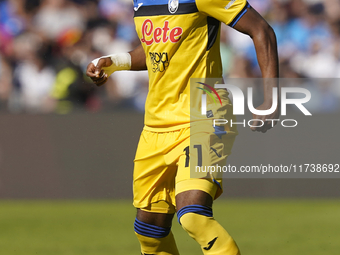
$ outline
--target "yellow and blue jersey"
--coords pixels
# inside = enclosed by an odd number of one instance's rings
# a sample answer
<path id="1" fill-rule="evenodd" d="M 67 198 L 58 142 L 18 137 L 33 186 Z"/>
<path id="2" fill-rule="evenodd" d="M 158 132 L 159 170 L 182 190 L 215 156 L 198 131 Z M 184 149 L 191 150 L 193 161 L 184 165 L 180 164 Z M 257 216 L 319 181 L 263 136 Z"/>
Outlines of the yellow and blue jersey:
<path id="1" fill-rule="evenodd" d="M 149 90 L 145 107 L 145 122 L 146 128 L 156 128 L 170 131 L 190 124 L 190 78 L 222 78 L 222 67 L 220 53 L 220 26 L 221 22 L 233 27 L 244 14 L 250 6 L 245 0 L 134 0 L 134 19 L 137 33 L 145 52 L 149 78 Z"/>

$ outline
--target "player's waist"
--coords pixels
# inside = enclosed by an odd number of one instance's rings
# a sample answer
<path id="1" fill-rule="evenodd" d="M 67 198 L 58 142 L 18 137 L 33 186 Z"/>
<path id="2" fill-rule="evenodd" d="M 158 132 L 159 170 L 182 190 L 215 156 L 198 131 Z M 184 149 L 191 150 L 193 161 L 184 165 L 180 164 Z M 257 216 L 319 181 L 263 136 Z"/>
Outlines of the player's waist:
<path id="1" fill-rule="evenodd" d="M 145 125 L 143 129 L 148 131 L 155 132 L 168 132 L 175 131 L 187 128 L 191 127 L 190 126 L 190 122 L 187 122 L 189 123 L 175 125 L 171 125 L 167 126 L 161 125 L 157 126 L 157 125 L 150 126 L 146 124 Z"/>
<path id="2" fill-rule="evenodd" d="M 191 120 L 190 122 L 182 124 L 165 126 L 164 125 L 160 126 L 162 125 L 157 126 L 157 125 L 152 126 L 145 124 L 144 128 L 143 129 L 148 131 L 155 132 L 167 132 L 176 131 L 188 128 L 193 128 L 196 130 L 204 131 L 209 131 L 213 126 L 213 119 L 202 119 L 200 120 Z"/>

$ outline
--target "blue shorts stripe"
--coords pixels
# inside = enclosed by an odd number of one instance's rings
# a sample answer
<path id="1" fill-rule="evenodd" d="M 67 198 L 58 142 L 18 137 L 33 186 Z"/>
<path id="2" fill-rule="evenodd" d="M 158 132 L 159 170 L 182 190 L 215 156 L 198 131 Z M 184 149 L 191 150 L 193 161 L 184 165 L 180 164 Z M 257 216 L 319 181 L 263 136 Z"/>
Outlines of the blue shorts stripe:
<path id="1" fill-rule="evenodd" d="M 222 187 L 220 183 L 215 179 L 213 179 L 214 183 L 217 185 L 218 185 L 219 188 L 222 189 Z"/>
<path id="2" fill-rule="evenodd" d="M 228 133 L 224 130 L 224 126 L 216 126 L 214 127 L 215 131 L 214 134 L 216 134 L 221 140 L 222 136 L 223 135 L 227 134 Z"/>

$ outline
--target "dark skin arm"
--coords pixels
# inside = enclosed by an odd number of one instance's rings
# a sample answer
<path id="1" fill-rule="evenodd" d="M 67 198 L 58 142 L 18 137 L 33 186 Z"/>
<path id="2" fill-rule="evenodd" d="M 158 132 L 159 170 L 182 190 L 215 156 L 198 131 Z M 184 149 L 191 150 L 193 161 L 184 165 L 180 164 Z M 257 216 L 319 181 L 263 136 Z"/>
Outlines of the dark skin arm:
<path id="1" fill-rule="evenodd" d="M 112 65 L 112 61 L 110 57 L 105 57 L 107 58 L 101 58 L 98 62 L 97 66 L 96 66 L 91 62 L 87 67 L 86 75 L 91 78 L 94 83 L 98 86 L 105 84 L 108 78 L 108 75 L 101 69 L 104 67 L 108 67 Z M 144 51 L 142 45 L 140 45 L 128 54 L 132 55 L 131 56 L 131 69 L 129 70 L 136 71 L 143 70 L 147 70 L 146 64 L 146 60 Z"/>
<path id="2" fill-rule="evenodd" d="M 274 87 L 278 87 L 277 79 L 272 78 L 279 78 L 277 45 L 275 33 L 266 21 L 252 8 L 250 8 L 237 23 L 234 28 L 240 32 L 249 35 L 252 39 L 256 50 L 257 58 L 264 80 L 264 103 L 257 108 L 259 110 L 266 110 L 271 108 L 273 99 L 272 90 Z M 265 123 L 264 127 L 250 128 L 254 131 L 266 132 L 268 130 L 272 127 L 272 121 L 265 122 L 265 119 L 278 119 L 279 115 L 279 106 L 273 114 L 261 116 L 253 114 L 253 119 L 258 119 L 263 120 Z M 260 123 L 253 123 L 254 126 L 260 125 Z"/>
<path id="3" fill-rule="evenodd" d="M 146 62 L 146 58 L 144 50 L 141 44 L 137 48 L 130 52 L 129 53 L 131 56 L 131 70 L 135 71 L 146 70 L 147 70 Z"/>

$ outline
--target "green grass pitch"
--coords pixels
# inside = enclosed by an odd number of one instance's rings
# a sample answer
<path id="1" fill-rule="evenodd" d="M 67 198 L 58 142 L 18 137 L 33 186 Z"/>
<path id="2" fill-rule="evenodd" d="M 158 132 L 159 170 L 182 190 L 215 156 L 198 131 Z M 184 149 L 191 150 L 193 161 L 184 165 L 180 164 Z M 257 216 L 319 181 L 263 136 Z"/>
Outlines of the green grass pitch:
<path id="1" fill-rule="evenodd" d="M 120 255 L 139 255 L 139 245 L 133 231 L 133 226 L 135 211 L 130 202 L 125 200 L 101 201 L 4 201 L 0 202 L 0 255 Z M 214 216 L 229 232 L 237 242 L 243 255 L 262 255 L 266 254 L 285 255 L 299 255 L 303 254 L 314 255 L 326 254 L 331 255 L 339 254 L 340 248 L 340 200 L 253 200 L 221 200 L 216 202 L 214 209 Z M 173 224 L 173 231 L 182 255 L 195 255 L 202 254 L 199 247 L 181 228 L 175 218 Z"/>

